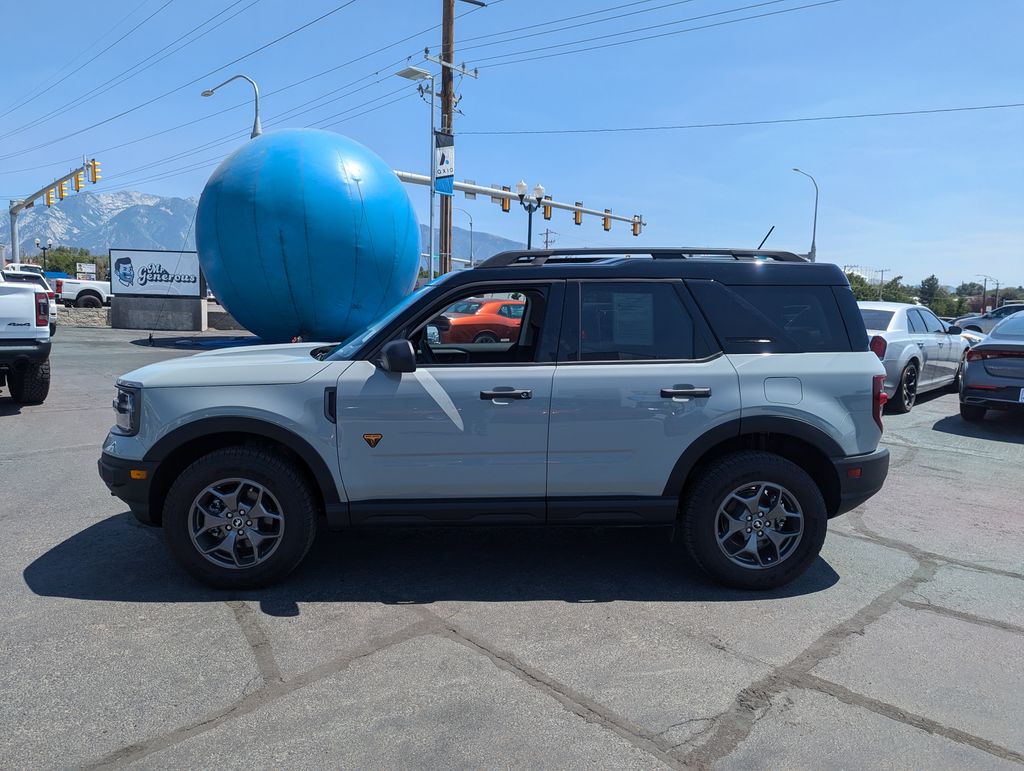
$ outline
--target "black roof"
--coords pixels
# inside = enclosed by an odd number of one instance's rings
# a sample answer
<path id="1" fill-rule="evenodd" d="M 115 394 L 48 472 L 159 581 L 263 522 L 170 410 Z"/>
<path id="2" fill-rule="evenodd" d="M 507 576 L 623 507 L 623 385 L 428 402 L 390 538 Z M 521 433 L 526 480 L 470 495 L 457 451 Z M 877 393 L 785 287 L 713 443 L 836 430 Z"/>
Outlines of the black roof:
<path id="1" fill-rule="evenodd" d="M 688 247 L 644 248 L 621 248 L 557 249 L 501 252 L 469 270 L 461 271 L 450 277 L 453 284 L 484 280 L 498 281 L 552 278 L 668 278 L 714 279 L 731 284 L 772 284 L 845 285 L 849 281 L 838 266 L 830 263 L 812 263 L 792 252 L 741 249 Z"/>

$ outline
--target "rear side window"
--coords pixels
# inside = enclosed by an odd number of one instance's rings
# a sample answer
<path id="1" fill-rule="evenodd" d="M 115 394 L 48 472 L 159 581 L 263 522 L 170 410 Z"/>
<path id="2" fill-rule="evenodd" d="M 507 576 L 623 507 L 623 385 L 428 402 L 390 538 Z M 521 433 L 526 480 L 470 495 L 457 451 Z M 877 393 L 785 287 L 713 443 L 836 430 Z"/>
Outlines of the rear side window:
<path id="1" fill-rule="evenodd" d="M 862 318 L 867 329 L 885 331 L 893 317 L 894 313 L 891 311 L 876 309 L 870 309 L 862 308 L 860 311 Z"/>
<path id="2" fill-rule="evenodd" d="M 907 310 L 907 316 L 909 331 L 916 334 L 922 334 L 926 332 L 924 323 L 920 316 L 919 312 L 915 309 Z"/>
<path id="3" fill-rule="evenodd" d="M 579 327 L 579 361 L 685 360 L 707 355 L 704 345 L 696 342 L 694 323 L 672 282 L 586 282 L 581 285 Z"/>
<path id="4" fill-rule="evenodd" d="M 726 353 L 807 352 L 847 352 L 853 350 L 837 300 L 831 286 L 725 285 L 711 280 L 690 280 L 687 284 L 706 316 Z"/>

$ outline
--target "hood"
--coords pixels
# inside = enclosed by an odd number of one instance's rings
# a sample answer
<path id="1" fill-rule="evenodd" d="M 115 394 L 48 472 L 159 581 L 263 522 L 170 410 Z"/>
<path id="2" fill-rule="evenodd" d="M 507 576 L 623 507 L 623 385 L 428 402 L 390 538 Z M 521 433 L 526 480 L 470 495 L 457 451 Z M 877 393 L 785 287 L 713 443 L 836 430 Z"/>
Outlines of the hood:
<path id="1" fill-rule="evenodd" d="M 326 345 L 324 342 L 295 344 L 265 345 L 223 349 L 165 361 L 146 366 L 122 375 L 119 382 L 147 387 L 173 387 L 289 384 L 304 382 L 332 363 L 312 357 L 311 352 Z"/>

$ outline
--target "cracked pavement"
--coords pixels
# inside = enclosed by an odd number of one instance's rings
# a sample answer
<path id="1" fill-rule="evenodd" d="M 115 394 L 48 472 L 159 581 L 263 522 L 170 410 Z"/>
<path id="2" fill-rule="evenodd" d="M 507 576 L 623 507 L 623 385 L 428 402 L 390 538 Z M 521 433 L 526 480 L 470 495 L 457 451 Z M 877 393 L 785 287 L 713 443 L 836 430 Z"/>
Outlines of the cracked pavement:
<path id="1" fill-rule="evenodd" d="M 657 531 L 607 530 L 552 531 L 470 530 L 322 533 L 305 564 L 283 585 L 261 592 L 215 592 L 191 582 L 171 560 L 159 531 L 138 525 L 96 477 L 95 462 L 109 423 L 113 379 L 124 370 L 191 351 L 131 344 L 143 333 L 62 328 L 54 340 L 52 393 L 45 405 L 18 409 L 0 394 L 0 468 L 5 482 L 0 545 L 0 753 L 3 767 L 461 767 L 528 766 L 644 768 L 1019 768 L 1024 765 L 1024 734 L 1018 726 L 1024 691 L 1024 416 L 992 415 L 980 426 L 961 422 L 954 394 L 926 395 L 908 416 L 887 416 L 885 443 L 893 453 L 889 479 L 879 496 L 831 524 L 821 559 L 790 587 L 764 594 L 733 592 L 708 583 Z"/>

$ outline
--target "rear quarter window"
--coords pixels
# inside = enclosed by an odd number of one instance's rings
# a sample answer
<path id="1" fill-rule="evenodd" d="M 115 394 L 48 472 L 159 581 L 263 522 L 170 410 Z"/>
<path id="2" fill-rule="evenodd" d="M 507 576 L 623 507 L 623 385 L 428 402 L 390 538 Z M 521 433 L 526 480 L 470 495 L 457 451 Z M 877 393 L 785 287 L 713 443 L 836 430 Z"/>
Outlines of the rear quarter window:
<path id="1" fill-rule="evenodd" d="M 691 280 L 687 283 L 726 353 L 845 352 L 866 348 L 866 335 L 861 318 L 848 288 L 818 285 L 789 286 L 769 285 L 726 285 L 710 280 Z M 853 320 L 845 319 L 839 304 L 847 299 L 853 306 L 853 316 L 860 328 L 853 330 L 857 340 L 864 337 L 864 346 L 853 346 L 847 326 Z M 846 295 L 839 296 L 843 288 Z"/>

